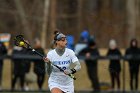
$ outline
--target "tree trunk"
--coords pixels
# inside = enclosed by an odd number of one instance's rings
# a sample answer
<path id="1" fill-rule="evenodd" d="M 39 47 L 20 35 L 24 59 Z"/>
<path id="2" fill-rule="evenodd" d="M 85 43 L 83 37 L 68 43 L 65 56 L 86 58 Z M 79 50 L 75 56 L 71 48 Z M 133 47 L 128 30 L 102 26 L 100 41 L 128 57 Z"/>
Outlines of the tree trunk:
<path id="1" fill-rule="evenodd" d="M 43 19 L 42 30 L 41 37 L 42 47 L 45 48 L 46 48 L 46 44 L 47 38 L 46 37 L 47 31 L 47 27 L 48 23 L 47 25 L 48 21 L 48 16 L 49 10 L 50 0 L 45 0 L 45 1 L 44 5 L 45 3 L 44 8 L 44 14 Z"/>
<path id="2" fill-rule="evenodd" d="M 15 2 L 15 4 L 19 14 L 23 28 L 23 32 L 25 37 L 29 40 L 30 43 L 32 39 L 32 31 L 30 30 L 28 22 L 26 18 L 25 19 L 26 15 L 24 9 L 21 3 L 21 0 L 14 0 Z M 21 27 L 21 29 L 22 29 L 22 28 Z"/>
<path id="3" fill-rule="evenodd" d="M 50 7 L 51 5 L 50 10 L 50 22 L 51 20 L 50 24 L 50 28 L 49 35 L 46 36 L 48 36 L 48 40 L 49 42 L 53 40 L 53 35 L 54 31 L 58 28 L 56 28 L 57 26 L 56 25 L 57 17 L 56 19 L 57 14 L 56 10 L 57 4 L 57 0 L 51 0 L 51 4 Z"/>
<path id="4" fill-rule="evenodd" d="M 126 9 L 127 13 L 127 21 L 128 25 L 127 30 L 128 28 L 128 33 L 127 40 L 129 41 L 136 36 L 135 31 L 136 33 L 136 3 L 135 5 L 136 0 L 127 0 L 127 11 Z"/>

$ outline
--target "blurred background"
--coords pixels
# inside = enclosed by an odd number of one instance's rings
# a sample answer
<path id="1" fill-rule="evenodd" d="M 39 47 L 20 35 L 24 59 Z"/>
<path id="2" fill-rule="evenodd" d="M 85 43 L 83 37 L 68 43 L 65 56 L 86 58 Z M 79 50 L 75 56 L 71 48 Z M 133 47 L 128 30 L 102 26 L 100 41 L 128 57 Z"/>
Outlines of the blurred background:
<path id="1" fill-rule="evenodd" d="M 35 68 L 35 61 L 42 60 L 31 53 L 27 53 L 32 57 L 27 56 L 24 50 L 23 50 L 21 55 L 25 58 L 14 56 L 12 56 L 14 49 L 19 51 L 22 50 L 14 46 L 13 40 L 16 35 L 22 34 L 28 41 L 33 47 L 38 48 L 38 45 L 36 45 L 36 38 L 38 38 L 40 46 L 46 54 L 51 47 L 54 35 L 54 31 L 58 30 L 67 35 L 68 47 L 74 50 L 79 57 L 79 51 L 83 49 L 83 45 L 79 45 L 81 38 L 89 40 L 89 36 L 96 44 L 96 47 L 99 51 L 100 57 L 96 58 L 97 64 L 95 65 L 97 68 L 92 70 L 90 73 L 94 72 L 94 70 L 97 72 L 97 77 L 101 92 L 118 91 L 122 92 L 127 91 L 140 91 L 139 80 L 139 67 L 140 59 L 135 58 L 133 63 L 137 62 L 132 68 L 138 67 L 132 71 L 129 62 L 131 60 L 125 60 L 124 56 L 127 54 L 127 50 L 130 46 L 131 49 L 131 40 L 135 38 L 138 50 L 135 50 L 135 52 L 130 52 L 130 54 L 139 55 L 140 53 L 139 47 L 138 43 L 140 43 L 140 0 L 0 0 L 0 40 L 6 47 L 5 51 L 2 47 L 0 50 L 2 50 L 0 60 L 1 60 L 0 67 L 1 80 L 0 91 L 13 91 L 13 86 L 15 87 L 14 91 L 48 91 L 48 87 L 47 83 L 48 77 L 47 73 L 43 73 L 44 77 L 43 85 L 40 89 L 37 84 L 36 75 L 33 73 Z M 82 67 L 81 71 L 76 74 L 77 79 L 75 82 L 75 91 L 81 93 L 85 93 L 89 91 L 96 90 L 96 78 L 93 87 L 92 83 L 93 83 L 88 73 L 88 66 L 85 61 L 86 57 L 86 52 L 80 60 Z M 25 67 L 29 66 L 27 73 L 34 76 L 28 76 L 32 83 L 27 82 L 27 84 L 20 84 L 20 80 L 17 79 L 17 81 L 14 85 L 14 81 L 17 71 L 15 71 L 15 59 L 21 59 L 17 62 L 24 61 L 31 61 L 26 63 Z M 119 50 L 122 57 L 117 59 L 120 61 L 119 67 L 115 64 L 116 68 L 120 68 L 119 74 L 111 76 L 113 75 L 110 71 L 110 60 L 112 59 L 106 57 L 109 55 L 108 50 L 113 47 L 109 47 L 112 45 L 111 41 L 113 38 L 113 45 Z M 113 79 L 115 79 L 115 87 L 111 84 L 114 82 Z M 31 79 L 30 77 L 35 77 L 35 79 Z M 90 42 L 86 42 L 87 46 Z M 24 51 L 25 55 L 22 55 Z M 134 85 L 132 84 L 134 79 Z M 34 58 L 35 60 L 30 60 Z M 119 81 L 117 80 L 119 76 Z M 21 88 L 24 87 L 24 90 Z M 24 64 L 18 64 L 23 65 Z"/>

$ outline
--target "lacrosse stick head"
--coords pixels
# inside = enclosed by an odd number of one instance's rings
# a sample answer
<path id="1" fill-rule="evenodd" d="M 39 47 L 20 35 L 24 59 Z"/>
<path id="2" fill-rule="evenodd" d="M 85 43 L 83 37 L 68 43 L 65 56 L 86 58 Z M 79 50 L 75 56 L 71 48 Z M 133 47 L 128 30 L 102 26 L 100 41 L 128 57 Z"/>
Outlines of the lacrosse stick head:
<path id="1" fill-rule="evenodd" d="M 17 46 L 30 49 L 31 47 L 27 41 L 25 40 L 23 35 L 17 35 L 14 39 L 14 44 Z"/>

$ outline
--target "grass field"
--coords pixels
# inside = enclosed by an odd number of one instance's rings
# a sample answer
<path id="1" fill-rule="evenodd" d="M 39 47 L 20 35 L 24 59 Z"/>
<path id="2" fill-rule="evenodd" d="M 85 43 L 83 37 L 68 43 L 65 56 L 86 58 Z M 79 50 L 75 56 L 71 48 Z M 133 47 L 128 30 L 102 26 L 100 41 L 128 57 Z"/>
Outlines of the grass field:
<path id="1" fill-rule="evenodd" d="M 140 93 L 137 91 L 103 91 L 99 92 L 87 91 L 75 91 L 75 93 Z M 15 92 L 5 91 L 0 93 L 51 93 L 48 91 L 41 91 L 43 92 L 39 91 L 28 91 L 24 92 L 18 91 Z"/>
<path id="2" fill-rule="evenodd" d="M 76 73 L 75 77 L 76 75 L 77 79 L 75 82 L 75 89 L 76 91 L 85 90 L 85 91 L 88 90 L 92 90 L 90 81 L 87 76 L 85 63 L 82 60 L 81 64 L 82 68 L 78 73 Z M 109 64 L 108 60 L 99 60 L 98 66 L 100 67 L 98 67 L 99 81 L 102 83 L 106 83 L 110 84 L 110 78 L 108 70 L 108 66 Z M 11 88 L 11 61 L 8 59 L 6 59 L 4 63 L 3 77 L 2 84 L 3 88 L 7 90 Z M 129 85 L 129 80 L 128 65 L 126 61 L 125 64 L 125 76 L 124 74 L 125 78 L 125 89 L 129 91 L 130 90 Z M 46 75 L 45 81 L 43 86 L 43 90 L 48 90 L 48 83 L 47 85 L 48 76 Z M 123 72 L 122 72 L 124 68 L 123 67 L 123 62 L 121 62 L 122 64 L 121 78 L 121 91 L 123 88 Z M 37 88 L 37 84 L 35 83 L 33 84 L 31 84 L 30 87 L 33 91 L 35 88 L 35 90 L 39 89 Z M 101 52 L 103 56 L 106 52 L 106 50 L 100 50 L 100 54 Z M 140 81 L 139 79 L 139 83 L 140 85 Z M 17 87 L 18 89 L 18 84 Z M 139 88 L 140 90 L 140 87 Z"/>

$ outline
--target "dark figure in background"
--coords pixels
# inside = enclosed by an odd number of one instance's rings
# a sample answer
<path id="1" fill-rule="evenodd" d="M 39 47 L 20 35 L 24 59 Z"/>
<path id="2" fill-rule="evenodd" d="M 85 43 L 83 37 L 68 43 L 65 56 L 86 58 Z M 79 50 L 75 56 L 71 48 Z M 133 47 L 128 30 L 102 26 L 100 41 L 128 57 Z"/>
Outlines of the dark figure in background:
<path id="1" fill-rule="evenodd" d="M 34 60 L 34 72 L 36 73 L 37 77 L 37 83 L 40 90 L 41 90 L 44 82 L 45 74 L 45 62 L 41 59 L 39 60 Z M 44 55 L 45 53 L 42 47 L 41 46 L 40 41 L 41 40 L 37 39 L 35 41 L 35 48 L 34 49 L 40 53 Z M 37 54 L 37 56 L 38 56 L 38 55 Z"/>
<path id="2" fill-rule="evenodd" d="M 1 57 L 7 54 L 7 50 L 4 44 L 2 44 L 4 43 L 0 41 L 0 57 Z M 0 59 L 0 91 L 2 87 L 2 77 L 3 65 L 3 59 Z"/>
<path id="3" fill-rule="evenodd" d="M 109 70 L 111 78 L 111 84 L 113 90 L 114 88 L 115 84 L 115 80 L 117 82 L 117 86 L 119 90 L 120 88 L 120 72 L 121 70 L 120 59 L 110 59 Z M 117 46 L 116 41 L 112 39 L 111 41 L 110 39 L 109 45 L 109 49 L 107 53 L 107 56 L 110 57 L 115 57 L 116 58 L 115 56 L 119 57 L 118 58 L 121 57 L 121 53 Z"/>
<path id="4" fill-rule="evenodd" d="M 27 91 L 31 89 L 29 89 L 29 83 L 27 79 L 26 81 L 26 76 L 29 72 L 30 74 L 31 65 L 31 61 L 33 60 L 29 59 L 24 59 L 24 62 L 26 66 L 25 69 L 25 80 L 24 84 L 25 82 L 25 87 L 23 88 Z M 27 55 L 25 56 L 32 55 L 32 51 L 29 49 L 23 48 L 23 53 L 21 54 Z"/>
<path id="5" fill-rule="evenodd" d="M 130 79 L 130 86 L 131 90 L 137 90 L 138 88 L 138 77 L 139 69 L 140 59 L 133 58 L 138 56 L 140 55 L 140 49 L 138 47 L 138 43 L 136 39 L 132 39 L 130 43 L 130 47 L 126 50 L 126 54 L 124 55 L 131 57 L 133 57 L 129 59 L 128 58 L 129 65 Z"/>
<path id="6" fill-rule="evenodd" d="M 87 68 L 87 72 L 90 80 L 91 80 L 92 87 L 94 90 L 95 91 L 100 91 L 100 89 L 98 77 L 98 70 L 97 61 L 97 57 L 99 57 L 99 52 L 96 46 L 96 44 L 94 40 L 89 40 L 88 45 L 87 47 L 80 51 L 79 55 L 81 56 L 85 56 L 86 58 L 85 59 L 85 63 Z M 94 58 L 96 59 L 91 59 Z"/>
<path id="7" fill-rule="evenodd" d="M 13 55 L 13 69 L 12 84 L 12 90 L 16 89 L 15 88 L 15 85 L 17 81 L 18 77 L 20 80 L 20 84 L 21 90 L 24 90 L 25 74 L 26 72 L 26 65 L 24 61 L 26 60 L 22 59 L 16 59 L 15 57 L 19 56 L 23 56 L 24 50 L 22 47 L 15 46 L 13 50 L 12 57 Z"/>

